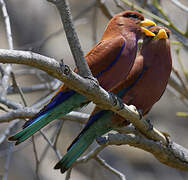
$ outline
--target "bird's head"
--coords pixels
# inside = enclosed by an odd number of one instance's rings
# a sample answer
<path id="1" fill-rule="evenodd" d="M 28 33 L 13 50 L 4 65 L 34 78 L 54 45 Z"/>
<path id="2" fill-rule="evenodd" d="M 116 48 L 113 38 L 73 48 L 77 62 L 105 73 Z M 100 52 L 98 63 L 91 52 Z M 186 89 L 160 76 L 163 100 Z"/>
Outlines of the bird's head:
<path id="1" fill-rule="evenodd" d="M 169 41 L 170 35 L 170 30 L 168 28 L 161 26 L 157 26 L 149 28 L 150 31 L 155 34 L 155 37 L 145 36 L 143 40 L 142 49 L 142 54 L 145 54 L 145 58 L 146 56 L 150 57 L 163 55 L 163 57 L 162 59 L 169 59 L 165 56 L 170 56 L 170 39 Z"/>
<path id="2" fill-rule="evenodd" d="M 149 31 L 149 30 L 143 27 L 148 26 L 156 26 L 155 22 L 152 21 L 148 19 L 145 19 L 143 15 L 141 13 L 134 11 L 124 11 L 120 13 L 114 16 L 115 17 L 111 20 L 116 23 L 116 28 L 119 29 L 123 30 L 124 29 L 133 32 L 135 32 L 140 38 L 142 33 L 143 33 L 148 36 L 155 36 L 155 34 Z"/>
<path id="3" fill-rule="evenodd" d="M 170 33 L 171 33 L 169 29 L 165 27 L 161 26 L 156 26 L 154 27 L 150 27 L 152 28 L 148 29 L 156 35 L 155 38 L 156 39 L 160 39 L 158 40 L 165 39 L 169 39 L 170 37 Z"/>
<path id="4" fill-rule="evenodd" d="M 156 35 L 153 37 L 145 35 L 147 36 L 144 38 L 149 39 L 164 40 L 168 40 L 170 37 L 170 33 L 171 33 L 169 29 L 165 27 L 161 26 L 157 26 L 149 28 L 149 32 L 150 31 Z"/>

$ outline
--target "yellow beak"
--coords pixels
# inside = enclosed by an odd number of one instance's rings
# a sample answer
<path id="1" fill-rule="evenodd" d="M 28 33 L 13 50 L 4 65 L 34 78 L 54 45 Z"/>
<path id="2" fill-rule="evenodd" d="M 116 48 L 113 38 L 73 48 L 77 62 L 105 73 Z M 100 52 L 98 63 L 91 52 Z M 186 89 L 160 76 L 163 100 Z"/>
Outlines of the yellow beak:
<path id="1" fill-rule="evenodd" d="M 156 35 L 147 29 L 143 27 L 141 27 L 142 31 L 144 32 L 146 36 L 150 36 L 154 37 Z"/>
<path id="2" fill-rule="evenodd" d="M 161 39 L 168 39 L 168 36 L 165 30 L 166 29 L 160 29 L 157 35 L 156 34 L 156 38 Z"/>
<path id="3" fill-rule="evenodd" d="M 156 23 L 151 20 L 147 19 L 144 20 L 140 22 L 140 26 L 156 26 Z"/>

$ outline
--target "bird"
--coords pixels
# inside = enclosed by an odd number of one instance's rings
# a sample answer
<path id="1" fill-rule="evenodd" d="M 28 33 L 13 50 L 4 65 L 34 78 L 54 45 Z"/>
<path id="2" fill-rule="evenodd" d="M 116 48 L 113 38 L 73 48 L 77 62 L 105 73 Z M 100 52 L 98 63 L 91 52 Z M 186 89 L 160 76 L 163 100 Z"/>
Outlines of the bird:
<path id="1" fill-rule="evenodd" d="M 166 27 L 156 26 L 148 29 L 156 35 L 155 37 L 145 36 L 143 40 L 143 44 L 141 49 L 138 53 L 136 59 L 132 68 L 127 77 L 114 87 L 111 91 L 123 100 L 122 101 L 128 105 L 134 105 L 137 109 L 141 111 L 143 116 L 147 114 L 155 103 L 159 100 L 164 92 L 168 82 L 170 75 L 172 67 L 172 61 L 171 57 L 169 35 L 170 37 L 170 31 Z M 116 128 L 125 126 L 129 124 L 128 120 L 125 119 L 119 115 L 109 110 L 103 110 L 98 107 L 96 107 L 90 117 L 87 124 L 77 137 L 74 140 L 67 150 L 67 152 L 61 160 L 55 165 L 54 169 L 60 169 L 62 173 L 69 169 L 72 165 L 81 155 L 89 146 L 95 139 Z"/>
<path id="2" fill-rule="evenodd" d="M 90 68 L 92 73 L 99 83 L 101 87 L 108 91 L 114 87 L 117 83 L 121 81 L 122 77 L 126 77 L 134 63 L 137 51 L 137 41 L 141 38 L 143 34 L 147 34 L 149 36 L 156 36 L 143 26 L 156 25 L 153 21 L 144 18 L 144 16 L 138 12 L 134 11 L 123 11 L 112 18 L 109 22 L 103 35 L 101 40 L 86 54 L 85 58 Z M 84 106 L 90 102 L 86 97 L 67 87 L 66 85 L 62 84 L 58 91 L 48 104 L 41 109 L 38 114 L 37 114 L 23 125 L 23 130 L 14 135 L 8 138 L 11 141 L 16 141 L 15 145 L 17 145 L 24 141 L 52 121 L 72 111 L 73 109 Z"/>

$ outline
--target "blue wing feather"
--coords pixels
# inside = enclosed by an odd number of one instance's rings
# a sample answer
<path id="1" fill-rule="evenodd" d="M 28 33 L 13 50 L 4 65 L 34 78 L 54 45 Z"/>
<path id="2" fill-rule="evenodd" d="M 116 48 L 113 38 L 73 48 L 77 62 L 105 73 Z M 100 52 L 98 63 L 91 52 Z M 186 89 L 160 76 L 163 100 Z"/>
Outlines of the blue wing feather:
<path id="1" fill-rule="evenodd" d="M 119 52 L 115 58 L 111 63 L 111 64 L 108 65 L 105 69 L 98 73 L 95 77 L 98 78 L 105 72 L 112 68 L 115 63 L 117 62 L 121 55 L 123 51 L 126 44 L 126 42 L 125 40 Z"/>
<path id="2" fill-rule="evenodd" d="M 28 121 L 23 125 L 23 128 L 25 128 L 32 124 L 32 123 L 37 121 L 41 119 L 42 118 L 38 118 L 42 116 L 43 116 L 52 109 L 54 108 L 63 102 L 71 96 L 76 93 L 74 90 L 68 90 L 70 91 L 63 92 L 61 91 L 56 94 L 50 102 L 51 103 L 49 103 L 45 106 L 44 107 L 38 114 Z"/>

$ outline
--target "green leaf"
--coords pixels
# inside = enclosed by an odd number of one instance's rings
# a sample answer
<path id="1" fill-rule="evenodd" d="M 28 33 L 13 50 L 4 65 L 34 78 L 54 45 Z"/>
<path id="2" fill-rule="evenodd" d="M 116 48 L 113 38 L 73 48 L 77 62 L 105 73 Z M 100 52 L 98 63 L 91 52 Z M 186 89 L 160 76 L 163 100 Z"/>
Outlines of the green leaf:
<path id="1" fill-rule="evenodd" d="M 187 117 L 188 115 L 188 113 L 186 112 L 176 112 L 176 116 L 185 117 Z"/>

